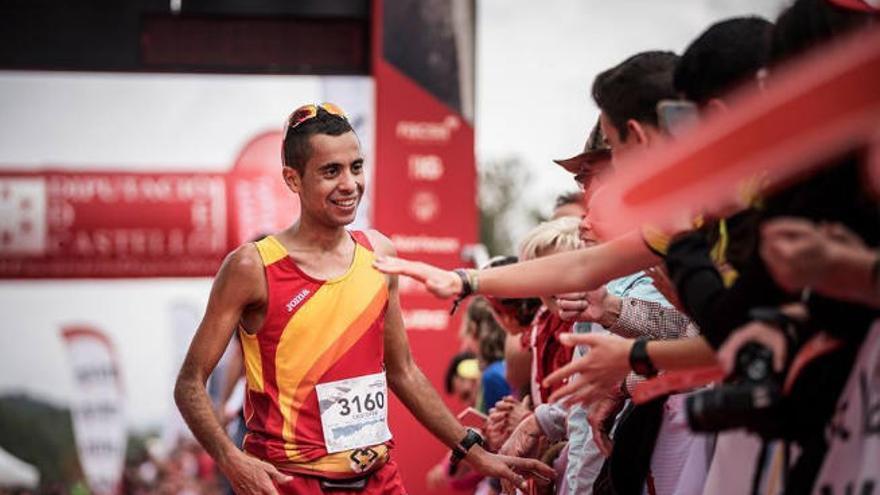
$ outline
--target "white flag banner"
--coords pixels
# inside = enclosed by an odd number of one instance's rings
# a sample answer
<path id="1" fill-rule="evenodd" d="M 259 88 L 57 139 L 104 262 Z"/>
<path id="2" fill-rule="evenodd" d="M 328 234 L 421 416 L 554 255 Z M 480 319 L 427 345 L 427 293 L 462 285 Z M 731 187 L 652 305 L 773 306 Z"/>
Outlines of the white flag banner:
<path id="1" fill-rule="evenodd" d="M 876 492 L 880 483 L 880 321 L 876 321 L 864 342 L 845 388 L 838 402 L 837 409 L 828 431 L 829 448 L 813 492 L 819 495 L 833 495 L 866 494 Z"/>
<path id="2" fill-rule="evenodd" d="M 118 493 L 124 466 L 126 443 L 126 428 L 123 407 L 121 379 L 112 343 L 104 333 L 92 328 L 79 326 L 63 328 L 62 333 L 65 341 L 75 387 L 71 403 L 71 411 L 75 438 L 81 465 L 91 492 L 97 495 Z"/>

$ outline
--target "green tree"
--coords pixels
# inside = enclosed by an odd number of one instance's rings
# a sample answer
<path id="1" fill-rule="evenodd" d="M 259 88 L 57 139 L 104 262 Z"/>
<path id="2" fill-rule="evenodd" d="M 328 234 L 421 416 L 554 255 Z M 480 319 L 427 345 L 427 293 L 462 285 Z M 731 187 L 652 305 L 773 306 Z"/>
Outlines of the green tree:
<path id="1" fill-rule="evenodd" d="M 491 256 L 516 254 L 518 237 L 544 219 L 538 209 L 528 203 L 526 194 L 531 176 L 524 163 L 518 157 L 508 157 L 503 159 L 488 160 L 479 164 L 479 176 L 478 192 L 480 220 L 480 240 L 486 247 Z"/>
<path id="2" fill-rule="evenodd" d="M 18 458 L 35 466 L 40 472 L 40 483 L 44 485 L 59 483 L 69 486 L 83 479 L 74 438 L 72 422 L 69 409 L 58 407 L 24 395 L 7 395 L 0 398 L 0 446 Z"/>

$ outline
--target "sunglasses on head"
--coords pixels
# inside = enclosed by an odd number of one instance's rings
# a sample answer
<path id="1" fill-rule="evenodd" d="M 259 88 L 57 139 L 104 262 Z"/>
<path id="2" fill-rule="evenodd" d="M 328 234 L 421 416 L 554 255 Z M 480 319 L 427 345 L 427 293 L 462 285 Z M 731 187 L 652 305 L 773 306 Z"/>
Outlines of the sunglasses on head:
<path id="1" fill-rule="evenodd" d="M 288 119 L 287 124 L 289 129 L 293 129 L 317 116 L 320 108 L 330 114 L 341 118 L 347 121 L 348 117 L 340 107 L 332 103 L 326 102 L 319 104 L 308 104 L 300 107 L 293 111 Z"/>

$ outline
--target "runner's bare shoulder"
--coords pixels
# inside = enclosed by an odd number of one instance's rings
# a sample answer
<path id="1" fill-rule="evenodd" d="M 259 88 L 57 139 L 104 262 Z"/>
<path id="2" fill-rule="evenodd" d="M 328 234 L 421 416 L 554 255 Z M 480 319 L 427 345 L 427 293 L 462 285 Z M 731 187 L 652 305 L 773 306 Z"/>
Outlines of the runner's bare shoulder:
<path id="1" fill-rule="evenodd" d="M 245 243 L 228 254 L 221 265 L 215 280 L 215 290 L 221 289 L 236 292 L 240 296 L 252 301 L 258 301 L 261 296 L 265 296 L 265 277 L 263 264 L 258 251 L 254 243 Z"/>
<path id="2" fill-rule="evenodd" d="M 391 240 L 386 236 L 377 230 L 371 229 L 364 232 L 372 244 L 374 251 L 377 255 L 396 256 L 397 254 L 396 250 Z"/>

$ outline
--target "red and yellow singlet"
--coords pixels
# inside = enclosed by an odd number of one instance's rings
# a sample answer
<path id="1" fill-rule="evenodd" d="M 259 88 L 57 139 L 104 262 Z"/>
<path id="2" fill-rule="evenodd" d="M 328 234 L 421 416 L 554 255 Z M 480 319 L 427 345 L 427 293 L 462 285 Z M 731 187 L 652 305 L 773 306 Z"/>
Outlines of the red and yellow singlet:
<path id="1" fill-rule="evenodd" d="M 244 451 L 276 466 L 282 472 L 340 479 L 358 476 L 381 467 L 388 460 L 391 442 L 328 454 L 323 435 L 316 385 L 383 372 L 384 324 L 388 298 L 388 289 L 385 277 L 371 266 L 375 253 L 363 232 L 350 232 L 356 244 L 353 262 L 347 272 L 333 280 L 316 280 L 301 271 L 278 240 L 269 236 L 255 243 L 264 266 L 268 290 L 268 305 L 263 326 L 253 335 L 240 331 L 247 381 L 247 390 L 244 413 L 248 431 L 244 443 Z"/>

